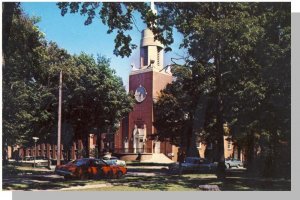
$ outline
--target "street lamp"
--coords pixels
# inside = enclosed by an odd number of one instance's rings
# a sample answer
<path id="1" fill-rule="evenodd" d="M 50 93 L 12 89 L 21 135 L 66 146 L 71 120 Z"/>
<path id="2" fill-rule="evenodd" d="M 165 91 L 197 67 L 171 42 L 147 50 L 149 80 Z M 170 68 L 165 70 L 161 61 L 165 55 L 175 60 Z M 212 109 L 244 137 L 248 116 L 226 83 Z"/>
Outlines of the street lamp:
<path id="1" fill-rule="evenodd" d="M 57 166 L 60 165 L 61 157 L 61 153 L 60 155 L 61 151 L 61 117 L 62 101 L 62 70 L 60 71 L 59 88 L 59 97 L 58 114 L 58 128 L 57 145 Z"/>
<path id="2" fill-rule="evenodd" d="M 35 167 L 36 154 L 37 150 L 36 147 L 36 143 L 39 138 L 37 137 L 32 137 L 35 143 L 35 148 L 34 161 L 34 169 Z"/>

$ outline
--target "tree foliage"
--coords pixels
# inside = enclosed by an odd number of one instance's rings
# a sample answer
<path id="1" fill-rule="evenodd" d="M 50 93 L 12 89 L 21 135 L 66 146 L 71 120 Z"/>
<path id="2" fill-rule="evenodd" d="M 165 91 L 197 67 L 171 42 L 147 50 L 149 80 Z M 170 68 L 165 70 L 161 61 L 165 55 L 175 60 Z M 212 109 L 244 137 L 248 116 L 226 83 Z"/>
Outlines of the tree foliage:
<path id="1" fill-rule="evenodd" d="M 87 137 L 91 130 L 96 128 L 100 131 L 106 132 L 109 127 L 112 131 L 116 130 L 121 119 L 132 109 L 133 103 L 133 98 L 127 94 L 122 81 L 109 66 L 110 62 L 103 56 L 98 56 L 97 60 L 93 56 L 83 53 L 73 56 L 53 42 L 47 42 L 44 37 L 36 25 L 39 19 L 36 17 L 30 18 L 24 14 L 21 10 L 13 12 L 7 46 L 4 50 L 4 54 L 7 55 L 3 68 L 3 140 L 5 145 L 32 145 L 32 136 L 36 136 L 40 138 L 39 142 L 56 143 L 57 127 L 58 92 L 59 74 L 61 70 L 63 73 L 63 110 L 62 114 L 63 124 L 62 133 L 63 143 L 69 145 L 74 138 L 79 138 L 87 141 Z"/>
<path id="2" fill-rule="evenodd" d="M 209 103 L 207 107 L 204 129 L 211 139 L 215 137 L 219 145 L 219 161 L 223 162 L 224 157 L 222 140 L 224 133 L 222 124 L 228 121 L 233 130 L 235 139 L 246 141 L 246 142 L 237 144 L 252 150 L 258 145 L 274 153 L 269 154 L 271 163 L 275 164 L 277 156 L 274 152 L 278 152 L 279 139 L 289 141 L 290 129 L 290 4 L 280 3 L 160 3 L 161 13 L 157 18 L 169 16 L 169 20 L 173 19 L 172 24 L 167 20 L 162 20 L 158 26 L 166 26 L 169 22 L 185 37 L 180 47 L 186 48 L 190 56 L 186 61 L 194 71 L 199 65 L 204 67 L 205 74 L 212 78 L 208 88 L 209 94 Z M 248 141 L 252 140 L 257 136 L 257 141 Z M 248 154 L 249 162 L 252 155 Z M 182 93 L 187 90 L 175 92 Z M 269 138 L 267 143 L 264 138 Z"/>
<path id="3" fill-rule="evenodd" d="M 20 12 L 15 11 L 11 18 L 10 33 L 4 49 L 5 61 L 3 67 L 3 142 L 10 144 L 26 141 L 25 138 L 33 135 L 32 130 L 36 127 L 39 120 L 47 120 L 47 113 L 43 112 L 37 112 L 37 106 L 47 93 L 47 91 L 42 89 L 37 82 L 38 77 L 41 72 L 41 66 L 38 59 L 39 49 L 44 48 L 42 36 L 35 25 L 36 19 L 31 19 L 24 15 L 19 14 Z M 32 125 L 27 126 L 28 122 Z"/>

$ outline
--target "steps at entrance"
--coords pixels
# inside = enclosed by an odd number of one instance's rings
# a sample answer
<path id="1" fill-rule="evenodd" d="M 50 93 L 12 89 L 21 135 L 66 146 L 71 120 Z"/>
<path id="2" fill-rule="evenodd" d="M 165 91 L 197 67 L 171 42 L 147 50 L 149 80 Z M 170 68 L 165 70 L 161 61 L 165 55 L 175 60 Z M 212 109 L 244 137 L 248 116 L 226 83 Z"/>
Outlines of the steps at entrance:
<path id="1" fill-rule="evenodd" d="M 167 157 L 165 154 L 161 153 L 153 153 L 151 158 L 150 159 L 146 159 L 146 160 L 143 159 L 139 162 L 144 163 L 144 162 L 147 163 L 166 163 L 164 164 L 174 163 L 174 161 Z"/>

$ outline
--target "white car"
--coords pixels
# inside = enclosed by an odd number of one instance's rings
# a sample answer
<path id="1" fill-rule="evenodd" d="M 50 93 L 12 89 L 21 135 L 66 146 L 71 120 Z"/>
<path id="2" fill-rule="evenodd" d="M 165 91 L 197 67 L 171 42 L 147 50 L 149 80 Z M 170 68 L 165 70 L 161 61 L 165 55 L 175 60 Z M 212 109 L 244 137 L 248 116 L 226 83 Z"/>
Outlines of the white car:
<path id="1" fill-rule="evenodd" d="M 107 164 L 112 165 L 117 165 L 126 167 L 126 162 L 123 160 L 121 160 L 114 156 L 107 155 L 102 158 Z"/>
<path id="2" fill-rule="evenodd" d="M 197 172 L 210 172 L 216 169 L 217 165 L 217 163 L 212 163 L 205 159 L 197 157 L 188 157 L 184 160 L 186 161 L 180 165 L 179 163 L 175 163 L 169 166 L 169 170 L 172 172 L 187 173 L 192 172 L 190 173 Z"/>
<path id="3" fill-rule="evenodd" d="M 234 167 L 238 168 L 243 167 L 243 162 L 237 159 L 233 158 L 231 159 L 227 159 L 225 160 L 225 164 L 227 169 L 230 168 Z"/>

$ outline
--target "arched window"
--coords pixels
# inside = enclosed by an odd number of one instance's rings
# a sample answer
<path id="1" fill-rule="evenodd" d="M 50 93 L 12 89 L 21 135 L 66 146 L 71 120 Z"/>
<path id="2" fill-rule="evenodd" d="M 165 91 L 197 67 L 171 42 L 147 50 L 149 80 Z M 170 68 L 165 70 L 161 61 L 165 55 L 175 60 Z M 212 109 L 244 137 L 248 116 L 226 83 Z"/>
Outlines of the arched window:
<path id="1" fill-rule="evenodd" d="M 157 47 L 157 66 L 160 66 L 160 56 L 161 48 Z"/>
<path id="2" fill-rule="evenodd" d="M 143 66 L 147 66 L 148 64 L 148 47 L 146 46 L 144 47 L 143 48 Z"/>

